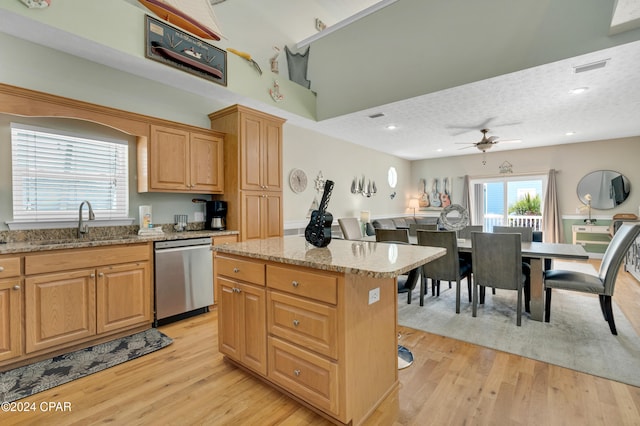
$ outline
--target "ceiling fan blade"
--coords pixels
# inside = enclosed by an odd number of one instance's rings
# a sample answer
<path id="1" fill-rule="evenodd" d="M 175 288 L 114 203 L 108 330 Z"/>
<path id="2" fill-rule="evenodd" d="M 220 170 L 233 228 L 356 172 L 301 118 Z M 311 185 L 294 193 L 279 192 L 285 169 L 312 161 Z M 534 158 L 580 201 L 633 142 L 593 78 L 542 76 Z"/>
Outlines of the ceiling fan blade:
<path id="1" fill-rule="evenodd" d="M 496 140 L 500 137 L 496 136 L 491 136 L 487 138 L 487 142 L 494 143 L 494 141 L 498 141 Z"/>
<path id="2" fill-rule="evenodd" d="M 462 144 L 471 145 L 475 145 L 475 143 L 460 142 L 457 142 L 453 144 Z"/>
<path id="3" fill-rule="evenodd" d="M 511 140 L 501 140 L 497 142 L 504 143 L 519 143 L 523 141 L 519 139 L 513 139 Z"/>
<path id="4" fill-rule="evenodd" d="M 475 144 L 471 144 L 471 145 L 466 147 L 458 148 L 458 150 L 461 150 L 470 148 L 475 147 Z"/>

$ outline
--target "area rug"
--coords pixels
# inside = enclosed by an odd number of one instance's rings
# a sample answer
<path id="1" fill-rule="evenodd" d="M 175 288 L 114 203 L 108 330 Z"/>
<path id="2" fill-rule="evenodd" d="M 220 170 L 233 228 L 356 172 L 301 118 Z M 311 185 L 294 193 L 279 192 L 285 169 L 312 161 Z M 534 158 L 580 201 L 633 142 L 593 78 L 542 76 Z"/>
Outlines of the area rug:
<path id="1" fill-rule="evenodd" d="M 0 374 L 0 399 L 4 402 L 11 402 L 77 379 L 156 351 L 171 344 L 174 340 L 153 328 L 146 331 L 45 360 L 4 372 Z"/>
<path id="2" fill-rule="evenodd" d="M 466 284 L 463 280 L 461 314 L 455 314 L 455 282 L 452 289 L 442 284 L 440 297 L 426 296 L 424 306 L 419 306 L 417 289 L 411 305 L 406 304 L 407 294 L 398 295 L 398 320 L 400 325 L 510 353 L 605 378 L 640 387 L 640 339 L 630 323 L 616 304 L 613 306 L 618 335 L 611 335 L 607 322 L 603 318 L 597 297 L 568 291 L 554 290 L 550 323 L 534 321 L 523 311 L 522 326 L 516 326 L 516 291 L 498 290 L 494 296 L 488 290 L 485 305 L 479 305 L 477 318 L 472 317 L 472 307 L 467 298 Z M 556 263 L 553 268 L 565 267 Z M 568 269 L 577 269 L 569 263 Z"/>

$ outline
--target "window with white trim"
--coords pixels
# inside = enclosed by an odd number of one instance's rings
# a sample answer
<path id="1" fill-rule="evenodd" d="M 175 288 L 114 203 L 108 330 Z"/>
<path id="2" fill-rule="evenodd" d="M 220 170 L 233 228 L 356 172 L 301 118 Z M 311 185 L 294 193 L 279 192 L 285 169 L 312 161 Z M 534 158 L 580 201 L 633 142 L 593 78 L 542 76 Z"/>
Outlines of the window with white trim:
<path id="1" fill-rule="evenodd" d="M 107 220 L 127 218 L 129 209 L 128 178 L 128 147 L 126 141 L 89 138 L 49 129 L 12 123 L 11 128 L 13 188 L 13 222 L 49 222 L 77 220 L 79 205 L 84 200 L 88 200 L 91 204 L 97 220 Z"/>

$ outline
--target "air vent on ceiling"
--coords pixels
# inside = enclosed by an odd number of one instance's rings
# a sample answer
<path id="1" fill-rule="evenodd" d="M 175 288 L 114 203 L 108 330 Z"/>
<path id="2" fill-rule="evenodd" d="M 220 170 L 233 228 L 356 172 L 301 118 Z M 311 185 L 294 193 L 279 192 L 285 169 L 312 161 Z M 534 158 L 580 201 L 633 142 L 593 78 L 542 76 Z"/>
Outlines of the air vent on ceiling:
<path id="1" fill-rule="evenodd" d="M 591 71 L 597 69 L 603 68 L 606 66 L 607 62 L 609 59 L 599 61 L 574 67 L 574 73 L 579 73 Z"/>
<path id="2" fill-rule="evenodd" d="M 379 118 L 385 116 L 385 114 L 383 113 L 375 113 L 377 114 L 373 114 L 368 117 L 374 119 L 376 118 Z"/>

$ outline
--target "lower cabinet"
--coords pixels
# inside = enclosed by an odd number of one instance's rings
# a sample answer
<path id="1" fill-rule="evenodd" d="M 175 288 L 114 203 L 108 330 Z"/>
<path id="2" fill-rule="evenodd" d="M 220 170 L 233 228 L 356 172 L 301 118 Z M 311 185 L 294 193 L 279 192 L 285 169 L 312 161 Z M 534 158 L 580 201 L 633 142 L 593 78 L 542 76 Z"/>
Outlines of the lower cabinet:
<path id="1" fill-rule="evenodd" d="M 245 284 L 224 278 L 219 278 L 218 283 L 221 296 L 219 303 L 219 322 L 221 326 L 219 330 L 219 347 L 221 352 L 238 361 L 247 367 L 263 375 L 267 374 L 267 364 L 265 314 L 265 290 L 257 286 Z"/>
<path id="2" fill-rule="evenodd" d="M 22 314 L 22 296 L 23 292 L 20 278 L 11 278 L 7 279 L 0 279 L 0 361 L 8 360 L 22 355 L 22 334 L 21 330 Z"/>
<path id="3" fill-rule="evenodd" d="M 59 250 L 25 256 L 24 301 L 25 355 L 36 354 L 57 350 L 129 329 L 150 325 L 152 321 L 152 290 L 150 270 L 151 247 L 147 244 L 67 250 Z"/>
<path id="4" fill-rule="evenodd" d="M 361 304 L 371 287 L 382 283 L 353 282 L 342 274 L 216 252 L 214 256 L 219 315 L 219 350 L 229 358 L 260 375 L 267 381 L 328 416 L 341 422 L 359 424 L 370 412 L 370 406 L 376 404 L 397 381 L 396 333 L 394 304 L 396 299 L 394 281 L 383 282 L 390 305 L 386 309 L 380 304 L 372 306 L 347 306 L 344 301 L 351 298 Z M 366 364 L 358 367 L 362 348 L 370 348 L 372 353 L 365 354 Z M 372 359 L 379 354 L 382 362 Z M 378 352 L 379 345 L 385 348 L 383 352 Z"/>

